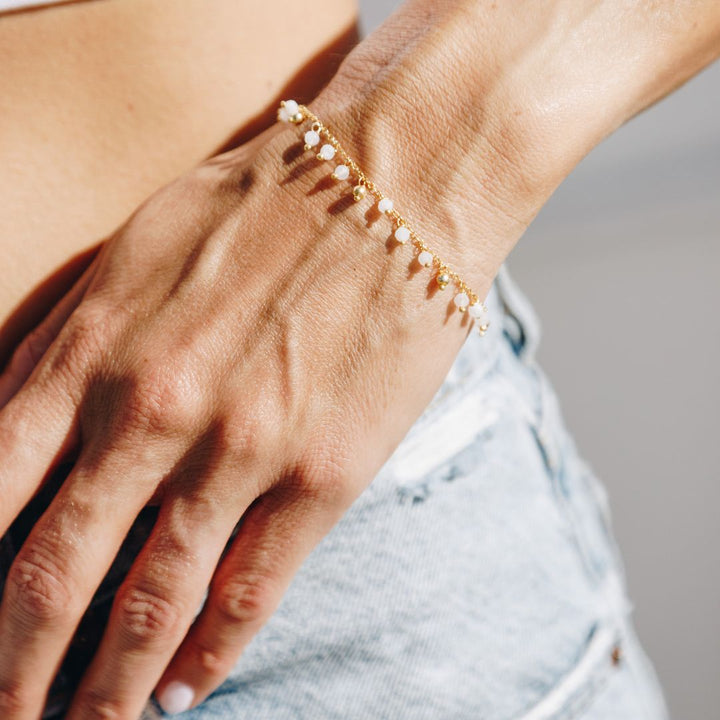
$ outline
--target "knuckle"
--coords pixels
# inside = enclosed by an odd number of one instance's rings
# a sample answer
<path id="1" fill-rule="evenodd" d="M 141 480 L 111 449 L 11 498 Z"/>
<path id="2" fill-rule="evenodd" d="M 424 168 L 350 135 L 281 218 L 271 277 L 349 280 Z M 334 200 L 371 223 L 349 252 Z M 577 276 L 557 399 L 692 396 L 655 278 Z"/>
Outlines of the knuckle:
<path id="1" fill-rule="evenodd" d="M 236 578 L 225 582 L 219 589 L 214 600 L 214 604 L 224 622 L 232 624 L 252 624 L 259 623 L 273 611 L 277 601 L 275 590 L 268 578 L 257 577 L 244 579 Z"/>
<path id="2" fill-rule="evenodd" d="M 175 605 L 164 598 L 159 593 L 136 587 L 130 587 L 119 595 L 117 599 L 117 620 L 121 633 L 132 645 L 139 645 L 152 644 L 167 638 L 173 637 L 179 628 L 181 613 Z"/>
<path id="3" fill-rule="evenodd" d="M 273 423 L 267 423 L 259 416 L 255 416 L 244 407 L 241 412 L 227 413 L 221 410 L 204 426 L 202 438 L 203 449 L 208 459 L 214 462 L 220 462 L 227 467 L 242 467 L 244 472 L 243 485 L 249 491 L 254 491 L 257 496 L 268 490 L 280 469 L 283 455 L 282 446 L 274 438 L 278 428 L 264 428 Z"/>
<path id="4" fill-rule="evenodd" d="M 180 434 L 186 432 L 197 424 L 203 415 L 206 400 L 200 390 L 198 382 L 193 382 L 187 373 L 164 365 L 147 371 L 131 381 L 129 391 L 124 401 L 125 421 L 130 426 L 154 435 L 162 436 Z"/>
<path id="5" fill-rule="evenodd" d="M 33 433 L 27 432 L 27 416 L 23 413 L 18 412 L 16 406 L 11 405 L 4 408 L 0 414 L 0 447 L 5 453 L 9 454 L 13 449 L 26 447 Z M 6 486 L 6 482 L 3 477 L 2 492 L 2 496 L 4 500 L 8 497 L 11 488 Z M 0 477 L 5 476 L 4 467 L 0 472 Z"/>
<path id="6" fill-rule="evenodd" d="M 347 453 L 331 444 L 320 446 L 309 445 L 302 459 L 290 472 L 291 485 L 304 497 L 313 498 L 333 506 L 343 507 L 351 503 L 357 495 L 357 481 L 350 470 L 351 464 L 348 459 Z"/>
<path id="7" fill-rule="evenodd" d="M 35 545 L 21 552 L 11 567 L 6 580 L 9 600 L 23 615 L 41 623 L 56 622 L 68 614 L 73 602 L 74 595 L 53 551 L 39 545 Z"/>
<path id="8" fill-rule="evenodd" d="M 17 375 L 24 375 L 29 372 L 39 363 L 54 338 L 50 330 L 45 324 L 42 324 L 29 333 L 16 349 L 13 354 L 10 361 L 9 368 L 10 372 Z"/>
<path id="9" fill-rule="evenodd" d="M 215 439 L 216 447 L 228 456 L 235 458 L 239 461 L 246 461 L 250 459 L 263 457 L 264 448 L 273 445 L 270 438 L 271 430 L 265 433 L 264 424 L 260 414 L 253 413 L 248 407 L 242 413 L 236 413 L 231 417 L 226 417 L 217 423 Z"/>
<path id="10" fill-rule="evenodd" d="M 76 700 L 76 705 L 82 710 L 83 716 L 89 720 L 119 720 L 126 717 L 120 701 L 111 697 L 105 692 L 96 688 L 89 689 L 80 691 Z"/>
<path id="11" fill-rule="evenodd" d="M 181 512 L 174 513 L 172 518 L 168 517 L 153 542 L 153 552 L 156 556 L 153 561 L 145 570 L 146 576 L 153 577 L 160 577 L 175 573 L 179 573 L 200 563 L 200 554 L 196 545 L 193 541 L 194 527 L 199 520 L 203 522 L 212 522 L 213 518 L 211 514 L 214 509 L 214 505 L 202 495 L 192 497 L 191 507 L 184 506 Z"/>
<path id="12" fill-rule="evenodd" d="M 112 332 L 112 324 L 106 314 L 99 308 L 95 308 L 94 304 L 87 303 L 76 310 L 66 324 L 58 339 L 58 350 L 54 355 L 52 366 L 56 368 L 73 368 L 77 366 L 84 367 L 88 365 L 108 347 Z"/>
<path id="13" fill-rule="evenodd" d="M 11 717 L 26 712 L 30 701 L 28 691 L 23 688 L 20 684 L 15 683 L 6 685 L 0 688 L 0 718 Z"/>
<path id="14" fill-rule="evenodd" d="M 30 333 L 26 338 L 24 343 L 20 346 L 19 351 L 24 345 L 24 350 L 27 360 L 34 366 L 40 361 L 48 347 L 54 338 L 54 334 L 49 326 L 45 324 L 41 324 Z"/>
<path id="15" fill-rule="evenodd" d="M 202 641 L 194 640 L 192 643 L 193 649 L 193 653 L 196 665 L 202 674 L 206 676 L 217 677 L 224 677 L 231 671 L 234 664 L 234 658 L 231 658 L 214 648 L 206 646 Z"/>

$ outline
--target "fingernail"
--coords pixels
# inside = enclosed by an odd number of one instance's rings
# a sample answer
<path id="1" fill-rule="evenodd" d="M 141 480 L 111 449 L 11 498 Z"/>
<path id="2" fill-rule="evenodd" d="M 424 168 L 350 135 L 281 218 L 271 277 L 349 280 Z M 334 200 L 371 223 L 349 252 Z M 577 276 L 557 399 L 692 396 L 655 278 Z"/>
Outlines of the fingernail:
<path id="1" fill-rule="evenodd" d="M 181 713 L 189 709 L 194 699 L 194 692 L 191 687 L 179 681 L 171 681 L 165 688 L 159 696 L 158 701 L 164 712 L 171 714 Z"/>

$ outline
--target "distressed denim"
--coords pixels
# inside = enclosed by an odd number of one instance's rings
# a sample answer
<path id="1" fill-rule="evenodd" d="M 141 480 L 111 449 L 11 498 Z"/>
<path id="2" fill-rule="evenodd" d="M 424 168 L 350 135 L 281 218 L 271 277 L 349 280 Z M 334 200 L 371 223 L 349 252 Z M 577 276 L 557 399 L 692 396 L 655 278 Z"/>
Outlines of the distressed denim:
<path id="1" fill-rule="evenodd" d="M 400 720 L 664 720 L 668 717 L 656 678 L 633 630 L 621 563 L 613 538 L 604 490 L 576 448 L 563 423 L 556 396 L 535 360 L 540 328 L 531 307 L 503 268 L 488 298 L 493 323 L 485 338 L 471 332 L 441 388 L 375 479 L 303 564 L 276 612 L 248 646 L 228 680 L 201 706 L 179 716 L 184 720 Z M 86 619 L 56 686 L 48 717 L 57 715 L 97 643 L 114 591 L 152 523 L 152 510 L 138 522 Z M 163 714 L 153 699 L 146 707 L 141 720 L 158 720 Z"/>

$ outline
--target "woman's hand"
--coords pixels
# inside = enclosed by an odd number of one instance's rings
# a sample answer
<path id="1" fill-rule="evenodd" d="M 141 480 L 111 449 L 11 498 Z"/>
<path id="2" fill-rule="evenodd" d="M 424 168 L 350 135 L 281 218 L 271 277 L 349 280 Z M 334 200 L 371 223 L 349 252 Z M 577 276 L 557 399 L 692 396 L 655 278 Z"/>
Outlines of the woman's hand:
<path id="1" fill-rule="evenodd" d="M 409 246 L 395 246 L 387 220 L 349 198 L 349 186 L 328 182 L 329 165 L 302 154 L 297 135 L 272 129 L 237 151 L 213 160 L 154 195 L 108 243 L 49 319 L 19 348 L 0 382 L 0 534 L 4 532 L 61 457 L 77 452 L 75 467 L 21 549 L 7 578 L 0 611 L 0 713 L 4 720 L 35 720 L 73 631 L 139 511 L 150 501 L 161 506 L 155 528 L 118 593 L 101 645 L 74 699 L 68 718 L 135 719 L 154 687 L 170 710 L 198 703 L 223 680 L 248 642 L 273 611 L 302 561 L 372 479 L 438 388 L 471 325 L 412 258 Z M 624 91 L 600 67 L 606 50 L 626 47 L 612 21 L 612 6 L 573 2 L 529 3 L 522 9 L 483 3 L 414 1 L 357 49 L 313 107 L 382 189 L 482 297 L 513 244 L 560 180 L 593 144 L 624 119 L 692 72 L 692 63 L 668 73 L 664 84 L 640 73 Z M 654 49 L 641 12 L 634 17 L 645 51 L 630 53 L 633 69 L 650 64 Z M 706 44 L 693 55 L 679 42 L 678 56 L 710 59 Z M 582 92 L 588 75 L 595 78 L 593 102 Z M 240 530 L 222 559 L 224 548 L 241 518 Z M 208 603 L 192 622 L 209 584 Z"/>
<path id="2" fill-rule="evenodd" d="M 391 222 L 366 203 L 353 202 L 350 184 L 328 180 L 333 166 L 303 152 L 301 133 L 276 127 L 239 150 L 212 160 L 153 196 L 108 243 L 44 324 L 18 349 L 0 383 L 6 404 L 0 415 L 0 533 L 5 531 L 59 458 L 78 453 L 74 468 L 22 547 L 8 575 L 0 612 L 0 706 L 4 720 L 35 719 L 71 636 L 139 511 L 149 502 L 160 504 L 158 522 L 118 593 L 102 643 L 78 691 L 68 718 L 136 718 L 154 687 L 167 708 L 179 710 L 181 699 L 198 703 L 225 678 L 245 646 L 276 607 L 301 562 L 371 480 L 439 386 L 473 322 L 453 309 L 452 291 L 439 292 L 431 273 L 417 264 L 412 250 L 393 241 Z M 454 242 L 444 251 L 483 297 L 497 268 L 490 254 L 465 252 Z M 338 114 L 331 125 L 356 135 L 351 117 Z M 461 217 L 472 213 L 458 196 L 451 211 Z M 221 555 L 241 517 L 244 521 L 222 561 Z M 208 584 L 211 592 L 200 616 L 192 623 Z M 439 202 L 436 217 L 446 214 Z"/>

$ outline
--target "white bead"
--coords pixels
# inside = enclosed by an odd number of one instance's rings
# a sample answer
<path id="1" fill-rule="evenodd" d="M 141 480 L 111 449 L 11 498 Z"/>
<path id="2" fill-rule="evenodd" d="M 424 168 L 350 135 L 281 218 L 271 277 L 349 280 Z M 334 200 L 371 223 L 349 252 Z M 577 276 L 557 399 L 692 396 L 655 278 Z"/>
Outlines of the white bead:
<path id="1" fill-rule="evenodd" d="M 390 213 L 393 209 L 393 201 L 388 198 L 382 198 L 378 203 L 378 208 L 379 212 L 384 213 Z"/>
<path id="2" fill-rule="evenodd" d="M 466 308 L 469 304 L 470 300 L 468 294 L 462 290 L 461 292 L 457 293 L 453 299 L 454 304 L 459 308 Z"/>
<path id="3" fill-rule="evenodd" d="M 417 259 L 419 264 L 425 267 L 431 267 L 433 263 L 433 255 L 429 251 L 423 250 L 418 254 Z"/>
<path id="4" fill-rule="evenodd" d="M 311 147 L 316 146 L 320 141 L 320 137 L 318 133 L 313 130 L 308 130 L 304 136 L 305 144 Z"/>
<path id="5" fill-rule="evenodd" d="M 488 313 L 480 302 L 476 302 L 469 306 L 468 311 L 469 315 L 480 325 L 485 325 L 488 321 Z"/>
<path id="6" fill-rule="evenodd" d="M 404 244 L 410 237 L 410 232 L 406 226 L 400 225 L 396 230 L 394 234 L 395 238 L 399 243 Z"/>
<path id="7" fill-rule="evenodd" d="M 335 169 L 332 174 L 336 180 L 346 180 L 349 176 L 349 168 L 343 164 L 339 164 Z"/>
<path id="8" fill-rule="evenodd" d="M 277 115 L 278 119 L 279 120 L 283 122 L 288 122 L 290 118 L 290 114 L 287 110 L 286 108 L 281 106 L 278 111 Z"/>
<path id="9" fill-rule="evenodd" d="M 318 154 L 321 159 L 326 160 L 331 160 L 335 155 L 336 150 L 332 145 L 328 144 L 323 144 Z"/>
<path id="10" fill-rule="evenodd" d="M 284 103 L 283 109 L 287 112 L 289 116 L 293 115 L 297 113 L 299 109 L 298 103 L 294 100 L 285 100 Z"/>
<path id="11" fill-rule="evenodd" d="M 474 318 L 478 318 L 484 313 L 484 309 L 481 303 L 476 302 L 469 306 L 468 311 L 470 316 Z"/>

